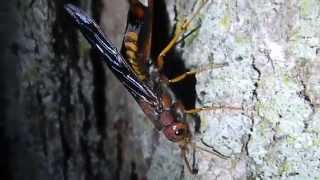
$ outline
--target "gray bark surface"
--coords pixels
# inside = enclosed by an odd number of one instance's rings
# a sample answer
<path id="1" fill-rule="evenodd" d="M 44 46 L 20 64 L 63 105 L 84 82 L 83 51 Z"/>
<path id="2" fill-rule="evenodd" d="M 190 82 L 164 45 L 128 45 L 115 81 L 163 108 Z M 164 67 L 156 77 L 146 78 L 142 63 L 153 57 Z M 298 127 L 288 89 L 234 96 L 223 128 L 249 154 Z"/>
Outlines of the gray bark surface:
<path id="1" fill-rule="evenodd" d="M 241 110 L 233 111 L 222 110 L 199 112 L 200 132 L 194 134 L 193 142 L 204 148 L 211 149 L 200 142 L 201 138 L 209 145 L 232 158 L 225 159 L 197 149 L 194 156 L 190 148 L 188 155 L 190 162 L 195 158 L 195 164 L 199 170 L 198 175 L 191 175 L 186 169 L 177 144 L 168 141 L 161 133 L 157 132 L 130 95 L 116 79 L 90 47 L 86 41 L 69 22 L 61 7 L 68 1 L 26 0 L 12 0 L 2 6 L 3 16 L 1 52 L 4 57 L 1 61 L 0 79 L 4 85 L 1 89 L 1 105 L 0 138 L 3 148 L 0 154 L 10 154 L 4 158 L 8 163 L 0 163 L 1 167 L 7 165 L 8 179 L 31 180 L 130 179 L 203 179 L 319 179 L 320 143 L 319 87 L 320 35 L 320 4 L 319 0 L 273 1 L 249 1 L 245 0 L 229 1 L 209 1 L 191 25 L 190 29 L 200 26 L 197 30 L 176 46 L 175 52 L 187 68 L 192 69 L 216 63 L 228 63 L 228 66 L 204 71 L 196 75 L 196 106 L 224 106 L 241 107 Z M 89 1 L 84 0 L 75 2 L 96 19 L 111 40 L 120 47 L 125 26 L 128 3 L 124 0 Z M 192 0 L 166 0 L 167 23 L 169 32 L 173 32 L 175 24 L 184 17 L 189 15 L 198 4 Z M 189 117 L 190 127 L 194 129 L 194 117 Z"/>
<path id="2" fill-rule="evenodd" d="M 203 72 L 197 75 L 197 106 L 227 106 L 242 107 L 242 112 L 224 111 L 201 112 L 201 136 L 205 142 L 222 152 L 233 157 L 227 160 L 221 160 L 204 153 L 199 154 L 199 176 L 195 179 L 244 179 L 248 178 L 259 179 L 316 179 L 320 178 L 319 169 L 320 160 L 319 139 L 319 58 L 320 36 L 319 25 L 320 1 L 251 1 L 241 0 L 239 1 L 210 1 L 199 17 L 201 26 L 196 34 L 188 39 L 181 49 L 187 67 L 194 68 L 205 66 L 211 63 L 228 63 L 228 66 Z M 181 17 L 190 14 L 190 3 L 193 7 L 193 1 L 176 1 L 172 8 L 173 17 Z"/>

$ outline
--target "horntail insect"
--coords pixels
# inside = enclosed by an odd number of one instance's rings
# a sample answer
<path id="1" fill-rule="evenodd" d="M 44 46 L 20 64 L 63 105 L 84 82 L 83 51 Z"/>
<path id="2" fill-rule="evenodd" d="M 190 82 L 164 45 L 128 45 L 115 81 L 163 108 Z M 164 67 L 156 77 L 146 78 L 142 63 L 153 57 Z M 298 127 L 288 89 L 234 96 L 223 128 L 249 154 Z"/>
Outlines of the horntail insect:
<path id="1" fill-rule="evenodd" d="M 179 41 L 191 22 L 208 0 L 202 0 L 201 3 L 189 19 L 185 19 L 176 29 L 174 36 L 166 47 L 162 51 L 159 55 L 154 66 L 148 62 L 150 51 L 151 42 L 152 16 L 153 0 L 148 0 L 148 6 L 144 5 L 137 0 L 130 0 L 130 8 L 128 16 L 128 22 L 123 44 L 122 51 L 123 57 L 120 53 L 114 46 L 91 17 L 74 5 L 68 4 L 64 7 L 73 22 L 80 30 L 84 36 L 95 50 L 102 56 L 105 62 L 114 74 L 132 95 L 148 118 L 152 121 L 156 129 L 163 132 L 167 139 L 178 144 L 181 150 L 181 154 L 189 171 L 193 174 L 197 174 L 197 169 L 191 167 L 186 156 L 189 146 L 195 149 L 199 149 L 216 155 L 222 158 L 228 157 L 213 149 L 209 150 L 195 144 L 192 140 L 192 135 L 186 120 L 186 114 L 195 113 L 205 110 L 214 110 L 221 109 L 221 107 L 207 107 L 185 110 L 181 102 L 174 98 L 168 86 L 169 83 L 174 83 L 180 81 L 189 75 L 195 74 L 209 68 L 203 68 L 187 72 L 173 79 L 168 79 L 159 73 L 163 66 L 164 57 L 174 46 Z M 208 67 L 211 68 L 219 68 L 226 64 L 221 64 Z M 228 109 L 238 109 L 240 108 L 222 107 Z"/>

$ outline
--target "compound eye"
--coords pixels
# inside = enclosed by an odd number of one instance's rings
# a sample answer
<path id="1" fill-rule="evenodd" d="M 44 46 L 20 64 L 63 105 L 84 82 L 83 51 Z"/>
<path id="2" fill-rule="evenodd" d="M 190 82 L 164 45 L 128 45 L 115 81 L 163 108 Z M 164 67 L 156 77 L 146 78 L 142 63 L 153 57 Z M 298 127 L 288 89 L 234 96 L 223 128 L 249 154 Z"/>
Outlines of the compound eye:
<path id="1" fill-rule="evenodd" d="M 182 135 L 183 135 L 184 131 L 184 129 L 179 129 L 175 131 L 175 135 L 179 136 Z"/>
<path id="2" fill-rule="evenodd" d="M 166 127 L 163 131 L 163 132 L 168 139 L 169 140 L 175 142 L 181 141 L 188 137 L 188 128 L 187 124 L 183 123 L 176 123 L 171 125 L 170 125 Z"/>

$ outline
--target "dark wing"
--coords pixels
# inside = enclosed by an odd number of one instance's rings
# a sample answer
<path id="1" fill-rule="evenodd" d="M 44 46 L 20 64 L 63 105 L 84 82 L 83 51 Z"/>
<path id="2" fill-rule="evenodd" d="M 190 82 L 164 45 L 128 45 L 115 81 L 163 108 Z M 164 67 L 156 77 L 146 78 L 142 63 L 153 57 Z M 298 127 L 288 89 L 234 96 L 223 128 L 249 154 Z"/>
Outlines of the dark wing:
<path id="1" fill-rule="evenodd" d="M 105 36 L 99 27 L 94 21 L 93 19 L 80 9 L 73 5 L 69 4 L 64 6 L 73 21 L 77 25 L 84 36 L 89 42 L 101 55 L 111 70 L 133 96 L 141 106 L 142 101 L 144 105 L 156 110 L 159 104 L 159 99 L 156 93 L 151 90 L 146 84 L 140 81 L 133 71 L 129 65 L 120 54 L 116 48 L 112 44 L 109 39 Z"/>

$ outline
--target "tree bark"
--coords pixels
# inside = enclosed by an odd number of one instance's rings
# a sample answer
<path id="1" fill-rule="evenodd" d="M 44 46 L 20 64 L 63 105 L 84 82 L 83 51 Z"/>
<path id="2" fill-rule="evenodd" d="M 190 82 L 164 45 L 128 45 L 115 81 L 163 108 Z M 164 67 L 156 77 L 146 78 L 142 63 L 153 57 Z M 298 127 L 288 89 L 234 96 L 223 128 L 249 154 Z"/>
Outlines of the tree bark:
<path id="1" fill-rule="evenodd" d="M 228 110 L 204 111 L 187 119 L 193 131 L 193 142 L 210 150 L 212 146 L 218 151 L 231 157 L 227 160 L 200 150 L 187 153 L 191 163 L 193 158 L 199 170 L 198 175 L 191 175 L 186 169 L 177 145 L 168 141 L 161 133 L 156 131 L 133 99 L 107 68 L 67 18 L 62 6 L 71 1 L 57 0 L 53 1 L 39 0 L 13 0 L 2 5 L 1 11 L 4 18 L 1 51 L 4 57 L 1 61 L 1 80 L 4 85 L 1 89 L 1 117 L 0 130 L 1 154 L 4 160 L 1 164 L 8 179 L 56 180 L 103 179 L 315 179 L 320 178 L 319 123 L 320 119 L 318 107 L 319 102 L 320 18 L 320 3 L 316 0 L 288 1 L 260 1 L 254 2 L 246 0 L 228 1 L 209 1 L 192 23 L 189 30 L 196 30 L 176 46 L 172 53 L 166 57 L 169 72 L 165 72 L 170 78 L 187 69 L 194 69 L 212 64 L 222 63 L 229 64 L 224 67 L 206 70 L 196 75 L 196 85 L 193 78 L 185 81 L 190 83 L 183 87 L 184 81 L 172 87 L 189 109 L 196 103 L 196 107 L 211 106 L 229 106 L 242 108 L 236 111 Z M 72 1 L 94 17 L 111 40 L 120 48 L 125 25 L 128 5 L 126 0 L 98 0 Z M 157 1 L 156 14 L 155 55 L 168 41 L 178 20 L 190 15 L 199 4 L 193 0 Z"/>
<path id="2" fill-rule="evenodd" d="M 200 153 L 199 158 L 199 179 L 316 179 L 320 177 L 319 170 L 320 158 L 319 143 L 319 112 L 318 108 L 319 100 L 319 52 L 320 46 L 319 15 L 320 1 L 241 1 L 211 1 L 200 14 L 201 26 L 195 35 L 186 40 L 181 49 L 183 58 L 187 67 L 194 68 L 212 63 L 228 63 L 229 65 L 219 69 L 208 70 L 197 75 L 197 106 L 229 106 L 242 107 L 242 112 L 235 112 L 231 111 L 219 112 L 208 111 L 200 113 L 201 121 L 201 136 L 206 143 L 219 151 L 233 157 L 226 161 Z M 176 1 L 174 8 L 178 13 L 178 17 L 190 13 L 190 8 L 186 9 L 191 2 L 183 1 Z"/>

